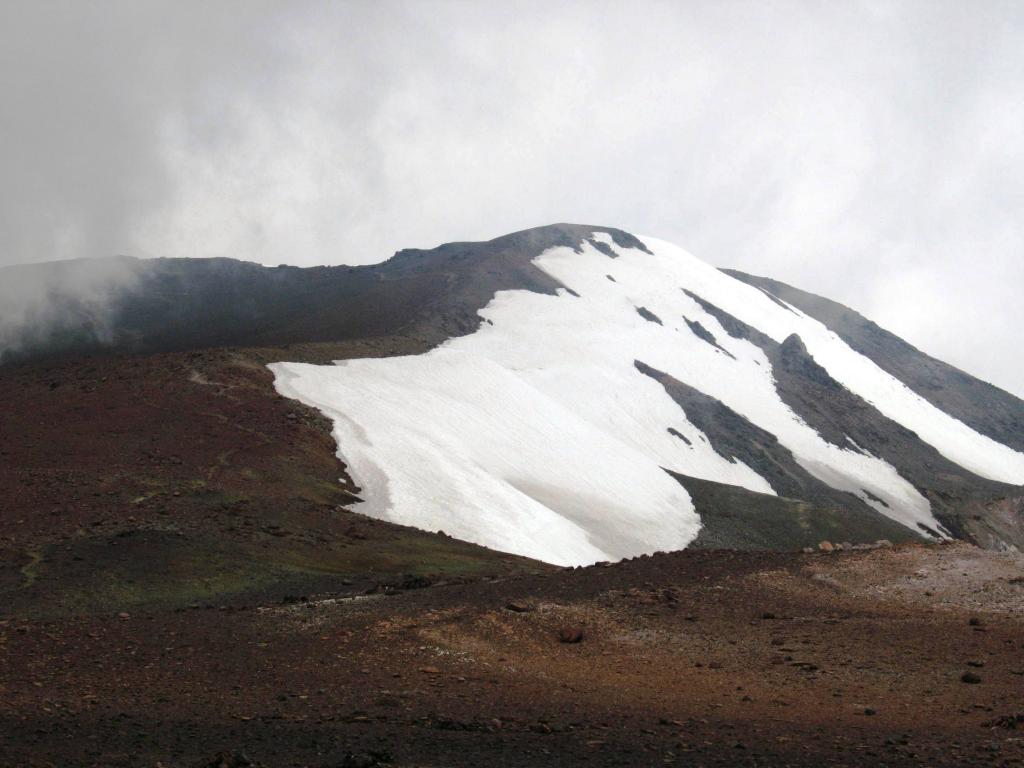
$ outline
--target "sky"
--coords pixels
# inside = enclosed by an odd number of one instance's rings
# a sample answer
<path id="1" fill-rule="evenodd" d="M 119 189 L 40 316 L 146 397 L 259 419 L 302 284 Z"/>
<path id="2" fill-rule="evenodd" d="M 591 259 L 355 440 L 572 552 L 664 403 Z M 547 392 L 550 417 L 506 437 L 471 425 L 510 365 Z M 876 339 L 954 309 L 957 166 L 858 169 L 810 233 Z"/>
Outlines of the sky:
<path id="1" fill-rule="evenodd" d="M 556 221 L 608 225 L 673 241 L 713 264 L 770 276 L 848 304 L 929 352 L 1024 397 L 1024 355 L 1019 353 L 1024 313 L 1024 4 L 1004 2 L 772 2 L 428 2 L 200 2 L 8 0 L 0 12 L 0 265 L 100 256 L 227 256 L 270 264 L 354 264 L 381 261 L 400 248 L 479 239 Z"/>

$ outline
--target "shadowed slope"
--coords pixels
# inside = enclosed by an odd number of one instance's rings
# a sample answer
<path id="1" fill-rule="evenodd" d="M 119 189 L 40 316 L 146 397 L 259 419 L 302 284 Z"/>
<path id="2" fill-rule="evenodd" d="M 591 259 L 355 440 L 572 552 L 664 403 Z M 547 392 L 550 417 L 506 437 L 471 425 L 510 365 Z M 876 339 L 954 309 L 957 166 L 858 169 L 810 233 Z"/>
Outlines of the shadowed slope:
<path id="1" fill-rule="evenodd" d="M 405 249 L 380 264 L 352 267 L 270 267 L 229 259 L 103 259 L 90 262 L 61 262 L 0 270 L 0 280 L 31 277 L 45 285 L 61 285 L 82 280 L 68 272 L 116 273 L 111 264 L 132 271 L 134 279 L 113 287 L 102 305 L 83 305 L 57 290 L 46 321 L 5 350 L 0 346 L 0 363 L 104 352 L 161 352 L 227 346 L 277 346 L 301 343 L 347 341 L 400 336 L 404 340 L 401 353 L 422 352 L 451 337 L 471 333 L 482 322 L 477 314 L 500 290 L 519 289 L 552 294 L 561 285 L 532 265 L 532 260 L 549 247 L 576 247 L 595 232 L 605 232 L 624 247 L 643 247 L 635 237 L 616 229 L 560 224 L 512 233 L 486 242 L 449 243 L 430 250 Z"/>
<path id="2" fill-rule="evenodd" d="M 920 396 L 979 432 L 1018 450 L 1024 450 L 1024 401 L 994 386 L 930 356 L 856 312 L 838 303 L 768 278 L 751 275 L 726 268 L 725 273 L 783 300 L 824 324 L 852 348 L 901 381 Z"/>

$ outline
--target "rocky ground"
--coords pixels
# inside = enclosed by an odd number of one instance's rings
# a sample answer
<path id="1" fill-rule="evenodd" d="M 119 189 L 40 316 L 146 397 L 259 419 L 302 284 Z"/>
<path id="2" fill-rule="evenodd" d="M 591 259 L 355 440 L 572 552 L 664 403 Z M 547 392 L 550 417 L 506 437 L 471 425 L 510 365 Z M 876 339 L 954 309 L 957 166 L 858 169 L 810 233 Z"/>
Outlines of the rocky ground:
<path id="1" fill-rule="evenodd" d="M 335 456 L 328 424 L 317 413 L 275 395 L 265 363 L 275 359 L 322 360 L 408 351 L 392 338 L 338 344 L 98 358 L 3 368 L 0 377 L 0 766 L 268 766 L 344 768 L 383 766 L 781 766 L 1024 765 L 1024 570 L 1021 556 L 956 545 L 901 544 L 872 550 L 798 553 L 695 550 L 567 571 L 357 515 L 359 491 Z M 732 499 L 737 527 L 760 509 Z"/>
<path id="2" fill-rule="evenodd" d="M 966 545 L 902 545 L 873 551 L 799 554 L 686 551 L 582 569 L 449 583 L 412 579 L 393 588 L 306 595 L 284 602 L 70 616 L 59 619 L 6 618 L 0 624 L 0 765 L 122 765 L 410 766 L 669 765 L 777 766 L 1024 765 L 1024 572 L 1020 555 L 982 551 Z"/>

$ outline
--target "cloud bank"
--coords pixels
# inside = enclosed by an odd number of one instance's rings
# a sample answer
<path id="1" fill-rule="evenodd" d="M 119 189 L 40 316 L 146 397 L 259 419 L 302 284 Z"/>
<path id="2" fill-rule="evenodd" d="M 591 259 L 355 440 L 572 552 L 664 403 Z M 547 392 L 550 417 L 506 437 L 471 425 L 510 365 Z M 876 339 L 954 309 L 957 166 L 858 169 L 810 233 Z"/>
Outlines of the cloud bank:
<path id="1" fill-rule="evenodd" d="M 1024 284 L 1024 8 L 1012 3 L 876 2 L 846 3 L 410 3 L 228 2 L 201 5 L 143 1 L 53 2 L 0 5 L 0 171 L 0 265 L 122 253 L 140 256 L 228 256 L 274 264 L 369 263 L 402 248 L 489 237 L 555 220 L 605 224 L 678 242 L 709 262 L 771 276 L 848 303 L 931 353 L 1024 396 L 1024 362 L 1016 353 L 1024 312 L 1018 293 Z"/>

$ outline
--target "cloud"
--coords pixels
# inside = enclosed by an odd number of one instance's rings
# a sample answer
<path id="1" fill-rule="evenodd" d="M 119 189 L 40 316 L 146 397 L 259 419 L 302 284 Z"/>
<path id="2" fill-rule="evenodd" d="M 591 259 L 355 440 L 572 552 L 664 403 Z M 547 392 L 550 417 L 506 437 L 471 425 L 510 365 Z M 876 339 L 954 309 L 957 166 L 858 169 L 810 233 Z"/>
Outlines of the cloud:
<path id="1" fill-rule="evenodd" d="M 955 3 L 595 3 L 220 3 L 205 7 L 159 2 L 9 4 L 0 9 L 1 93 L 7 142 L 0 150 L 0 257 L 7 263 L 122 252 L 143 256 L 229 256 L 269 263 L 365 263 L 381 260 L 398 248 L 482 238 L 557 220 L 609 224 L 679 242 L 710 262 L 777 277 L 852 305 L 932 353 L 1024 395 L 1024 365 L 1013 352 L 1024 312 L 1015 294 L 1024 283 L 1024 238 L 1019 213 L 1024 195 L 1024 87 L 1024 14 L 1018 5 L 993 3 L 981 8 Z"/>
<path id="2" fill-rule="evenodd" d="M 115 259 L 80 259 L 49 263 L 42 267 L 33 265 L 1 267 L 0 273 L 0 364 L 17 358 L 17 352 L 24 347 L 32 347 L 64 340 L 88 338 L 107 343 L 112 340 L 111 323 L 113 309 L 118 296 L 145 278 L 144 261 L 122 257 Z"/>

